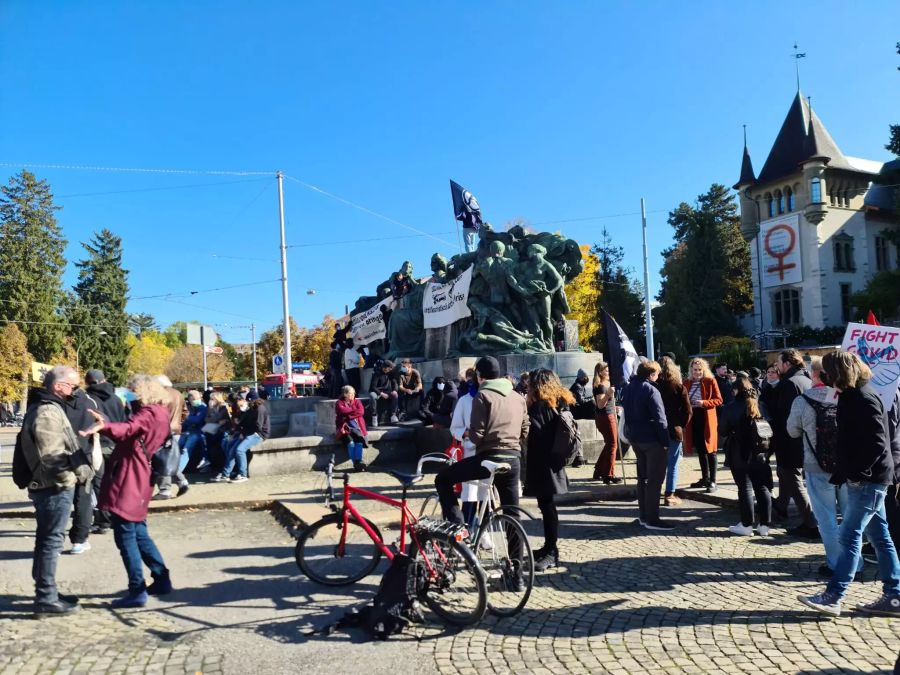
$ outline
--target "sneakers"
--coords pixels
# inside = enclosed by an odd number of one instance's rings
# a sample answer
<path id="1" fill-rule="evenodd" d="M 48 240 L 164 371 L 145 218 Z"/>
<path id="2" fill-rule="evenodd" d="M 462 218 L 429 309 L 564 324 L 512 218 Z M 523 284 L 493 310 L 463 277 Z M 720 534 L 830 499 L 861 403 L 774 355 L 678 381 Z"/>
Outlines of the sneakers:
<path id="1" fill-rule="evenodd" d="M 717 484 L 713 482 L 711 482 L 706 486 L 705 491 L 705 492 L 710 494 L 716 492 L 718 488 L 717 489 Z"/>
<path id="2" fill-rule="evenodd" d="M 824 592 L 811 596 L 798 596 L 798 600 L 805 605 L 821 613 L 836 617 L 840 616 L 841 612 L 841 602 L 837 595 L 822 591 Z"/>
<path id="3" fill-rule="evenodd" d="M 231 478 L 229 482 L 234 483 L 239 483 L 248 481 L 250 479 L 246 476 L 238 474 L 235 478 Z"/>
<path id="4" fill-rule="evenodd" d="M 395 425 L 399 423 L 399 419 L 397 415 L 391 415 L 390 419 L 390 423 Z"/>
<path id="5" fill-rule="evenodd" d="M 73 543 L 72 547 L 68 550 L 68 554 L 73 555 L 79 555 L 91 550 L 91 544 L 87 541 L 81 543 Z"/>
<path id="6" fill-rule="evenodd" d="M 709 483 L 707 479 L 701 479 L 689 485 L 689 487 L 694 489 L 699 488 L 704 488 L 708 487 Z"/>
<path id="7" fill-rule="evenodd" d="M 190 489 L 190 485 L 186 482 L 178 486 L 177 496 L 175 496 L 180 497 L 187 493 Z"/>
<path id="8" fill-rule="evenodd" d="M 673 493 L 674 494 L 669 494 L 664 497 L 664 506 L 677 506 L 682 504 L 682 500 L 677 496 Z"/>
<path id="9" fill-rule="evenodd" d="M 150 499 L 153 501 L 159 501 L 173 499 L 172 495 L 168 492 L 159 492 Z"/>
<path id="10" fill-rule="evenodd" d="M 746 526 L 740 523 L 736 524 L 728 527 L 729 533 L 740 536 L 753 536 L 754 531 L 752 526 Z"/>
<path id="11" fill-rule="evenodd" d="M 559 562 L 559 556 L 558 549 L 555 548 L 547 550 L 539 550 L 541 556 L 535 556 L 534 570 L 540 572 L 545 571 L 551 568 L 558 566 Z"/>
<path id="12" fill-rule="evenodd" d="M 52 603 L 35 603 L 33 611 L 33 615 L 35 619 L 42 619 L 50 617 L 69 614 L 80 610 L 80 606 L 76 603 L 72 603 L 68 602 L 61 597 L 57 601 Z"/>
<path id="13" fill-rule="evenodd" d="M 154 580 L 146 590 L 146 594 L 156 596 L 168 594 L 172 592 L 173 588 L 170 578 L 169 571 L 165 570 L 160 576 L 154 578 Z"/>
<path id="14" fill-rule="evenodd" d="M 645 529 L 657 531 L 671 531 L 675 529 L 674 525 L 670 522 L 659 519 L 653 522 L 641 522 L 641 523 Z"/>
<path id="15" fill-rule="evenodd" d="M 900 617 L 900 595 L 892 594 L 884 594 L 881 598 L 873 603 L 866 605 L 857 605 L 856 609 L 864 613 L 892 617 Z"/>
<path id="16" fill-rule="evenodd" d="M 220 473 L 211 479 L 211 482 L 224 482 L 228 480 L 228 478 L 224 473 Z"/>
<path id="17" fill-rule="evenodd" d="M 115 600 L 111 604 L 112 608 L 118 609 L 135 608 L 144 607 L 148 600 L 148 594 L 146 590 L 142 590 L 138 592 L 134 592 L 130 591 L 124 596 Z"/>
<path id="18" fill-rule="evenodd" d="M 367 464 L 362 461 L 353 462 L 353 467 L 356 472 L 367 472 Z"/>
<path id="19" fill-rule="evenodd" d="M 757 528 L 757 532 L 760 536 L 764 537 L 768 537 L 770 533 L 770 527 L 766 525 L 759 525 Z"/>

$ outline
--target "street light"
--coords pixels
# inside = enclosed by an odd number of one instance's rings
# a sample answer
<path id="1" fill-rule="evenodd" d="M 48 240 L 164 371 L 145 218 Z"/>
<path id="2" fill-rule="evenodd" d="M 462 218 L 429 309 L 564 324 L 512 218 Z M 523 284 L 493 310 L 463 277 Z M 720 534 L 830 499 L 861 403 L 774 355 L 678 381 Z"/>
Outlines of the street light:
<path id="1" fill-rule="evenodd" d="M 79 357 L 80 353 L 80 344 L 76 346 L 76 371 L 80 371 L 80 361 Z M 102 336 L 108 334 L 105 330 L 100 330 L 97 336 Z"/>

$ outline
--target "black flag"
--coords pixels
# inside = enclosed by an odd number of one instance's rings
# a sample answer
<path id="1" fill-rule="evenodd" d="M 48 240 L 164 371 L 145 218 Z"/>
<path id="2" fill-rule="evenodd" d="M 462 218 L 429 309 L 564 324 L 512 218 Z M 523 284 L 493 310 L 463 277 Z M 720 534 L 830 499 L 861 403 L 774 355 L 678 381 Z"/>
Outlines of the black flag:
<path id="1" fill-rule="evenodd" d="M 636 371 L 639 363 L 639 357 L 631 341 L 616 321 L 606 310 L 602 308 L 603 329 L 605 340 L 605 349 L 610 376 L 610 381 L 612 385 L 620 388 L 627 384 Z"/>
<path id="2" fill-rule="evenodd" d="M 453 203 L 454 213 L 454 217 L 461 222 L 464 228 L 471 229 L 476 229 L 482 224 L 481 211 L 477 200 L 473 194 L 457 183 L 450 179 L 451 192 Z"/>

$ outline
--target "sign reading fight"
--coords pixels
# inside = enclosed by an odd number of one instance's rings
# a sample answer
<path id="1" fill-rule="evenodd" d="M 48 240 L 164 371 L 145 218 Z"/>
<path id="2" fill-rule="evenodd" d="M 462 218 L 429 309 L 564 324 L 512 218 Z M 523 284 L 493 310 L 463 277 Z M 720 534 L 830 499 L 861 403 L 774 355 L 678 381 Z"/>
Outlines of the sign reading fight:
<path id="1" fill-rule="evenodd" d="M 841 347 L 842 350 L 855 353 L 869 366 L 873 374 L 870 384 L 880 395 L 886 410 L 891 409 L 900 378 L 900 328 L 856 323 L 848 323 Z"/>
<path id="2" fill-rule="evenodd" d="M 356 346 L 361 346 L 386 337 L 386 328 L 381 308 L 393 309 L 394 299 L 389 296 L 367 311 L 351 316 L 351 336 Z"/>
<path id="3" fill-rule="evenodd" d="M 761 223 L 759 235 L 762 277 L 762 286 L 765 288 L 802 282 L 801 253 L 799 225 L 799 215 L 793 215 Z"/>
<path id="4" fill-rule="evenodd" d="M 423 314 L 424 328 L 437 328 L 447 326 L 462 318 L 472 316 L 467 303 L 472 276 L 473 267 L 469 267 L 460 277 L 450 282 L 443 284 L 431 282 L 427 284 L 423 298 Z"/>

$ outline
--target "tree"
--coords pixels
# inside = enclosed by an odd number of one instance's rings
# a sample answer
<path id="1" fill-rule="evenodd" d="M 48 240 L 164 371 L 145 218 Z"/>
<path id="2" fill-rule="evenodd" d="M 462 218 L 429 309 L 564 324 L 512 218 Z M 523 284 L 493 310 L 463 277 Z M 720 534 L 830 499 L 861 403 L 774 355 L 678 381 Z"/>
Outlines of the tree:
<path id="1" fill-rule="evenodd" d="M 203 377 L 201 345 L 185 345 L 175 350 L 165 369 L 165 374 L 175 383 L 202 382 Z M 231 381 L 234 375 L 233 366 L 223 355 L 207 354 L 207 375 L 209 381 Z"/>
<path id="2" fill-rule="evenodd" d="M 591 249 L 591 254 L 597 257 L 599 268 L 599 283 L 600 305 L 611 314 L 636 346 L 643 343 L 644 327 L 645 323 L 642 285 L 632 278 L 633 270 L 623 267 L 624 249 L 620 246 L 613 246 L 611 236 L 605 226 L 601 232 L 601 241 Z M 597 337 L 597 349 L 602 343 L 602 338 L 598 330 Z M 597 308 L 598 322 L 602 326 L 599 316 L 601 306 Z"/>
<path id="3" fill-rule="evenodd" d="M 272 369 L 272 357 L 276 354 L 282 354 L 284 350 L 283 329 L 280 324 L 261 334 L 257 346 L 257 366 L 259 375 L 262 376 L 266 373 L 270 373 Z M 290 323 L 292 354 L 297 354 L 302 340 L 302 331 L 290 317 Z"/>
<path id="4" fill-rule="evenodd" d="M 142 337 L 145 331 L 158 331 L 158 327 L 155 319 L 150 313 L 141 313 L 137 314 L 134 314 L 129 317 L 129 323 L 132 330 L 138 337 Z"/>
<path id="5" fill-rule="evenodd" d="M 324 370 L 327 366 L 333 338 L 335 321 L 332 315 L 326 313 L 319 325 L 312 328 L 301 328 L 298 342 L 292 339 L 292 352 L 295 361 L 310 361 L 314 370 Z"/>
<path id="6" fill-rule="evenodd" d="M 852 295 L 852 304 L 857 310 L 858 319 L 864 317 L 869 310 L 873 310 L 881 323 L 895 320 L 900 318 L 900 269 L 876 273 L 863 290 Z"/>
<path id="7" fill-rule="evenodd" d="M 890 127 L 890 139 L 888 143 L 885 147 L 895 155 L 900 157 L 900 124 L 892 124 Z M 900 42 L 896 43 L 896 49 L 899 56 L 900 54 Z M 900 70 L 899 66 L 897 70 Z"/>
<path id="8" fill-rule="evenodd" d="M 600 301 L 600 264 L 599 257 L 590 251 L 589 245 L 581 245 L 584 267 L 581 273 L 565 286 L 565 292 L 571 310 L 567 317 L 578 321 L 579 327 L 579 342 L 585 350 L 599 350 L 600 327 L 601 323 L 598 309 Z"/>
<path id="9" fill-rule="evenodd" d="M 183 321 L 176 321 L 165 329 L 162 334 L 165 339 L 167 345 L 171 348 L 176 349 L 187 344 L 187 322 Z"/>
<path id="10" fill-rule="evenodd" d="M 727 187 L 714 183 L 706 193 L 698 197 L 695 205 L 681 204 L 669 214 L 668 221 L 675 231 L 675 245 L 663 252 L 662 283 L 658 298 L 663 305 L 658 309 L 660 342 L 691 351 L 700 336 L 731 335 L 739 333 L 737 317 L 751 310 L 753 305 L 749 246 L 741 235 L 734 196 Z"/>
<path id="11" fill-rule="evenodd" d="M 63 300 L 62 277 L 66 264 L 64 254 L 66 242 L 54 216 L 60 207 L 54 205 L 49 183 L 23 169 L 0 189 L 0 300 L 0 319 L 16 322 L 26 337 L 29 352 L 39 361 L 48 361 L 62 346 L 65 329 L 59 308 Z"/>
<path id="12" fill-rule="evenodd" d="M 24 399 L 26 388 L 30 380 L 30 366 L 32 358 L 27 349 L 27 340 L 23 332 L 12 322 L 0 329 L 0 404 Z"/>
<path id="13" fill-rule="evenodd" d="M 109 381 L 118 384 L 123 384 L 127 375 L 129 322 L 130 318 L 125 310 L 128 289 L 127 272 L 122 266 L 122 243 L 120 238 L 107 229 L 102 229 L 87 243 L 81 243 L 88 255 L 86 259 L 75 263 L 78 270 L 78 281 L 74 288 L 74 296 L 67 308 L 69 331 L 79 351 L 80 362 L 86 369 L 97 368 L 103 371 Z"/>
<path id="14" fill-rule="evenodd" d="M 129 351 L 127 367 L 129 375 L 140 373 L 155 375 L 165 373 L 175 351 L 170 348 L 162 334 L 157 331 L 145 330 L 140 338 L 133 335 L 127 336 Z"/>

